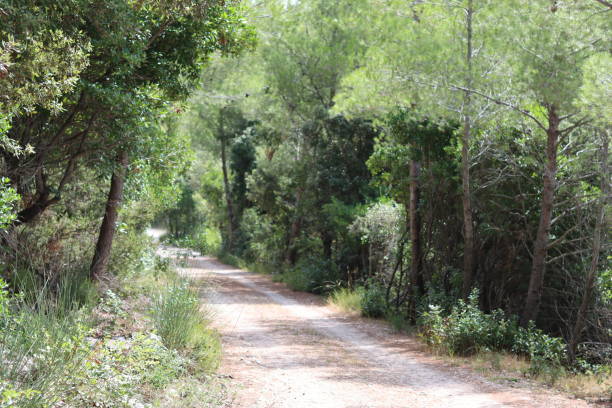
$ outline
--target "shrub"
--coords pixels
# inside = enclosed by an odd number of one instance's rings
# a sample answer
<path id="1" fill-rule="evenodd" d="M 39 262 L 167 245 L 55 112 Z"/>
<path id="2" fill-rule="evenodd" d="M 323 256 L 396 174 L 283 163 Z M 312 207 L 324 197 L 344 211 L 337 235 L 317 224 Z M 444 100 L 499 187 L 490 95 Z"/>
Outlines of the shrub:
<path id="1" fill-rule="evenodd" d="M 197 244 L 193 249 L 198 250 L 201 254 L 212 255 L 217 255 L 221 250 L 222 242 L 222 238 L 221 234 L 219 230 L 215 228 L 206 228 L 196 234 L 195 240 Z"/>
<path id="2" fill-rule="evenodd" d="M 414 327 L 412 326 L 410 321 L 405 313 L 400 313 L 396 311 L 388 310 L 387 311 L 385 318 L 397 332 L 404 333 L 411 333 Z"/>
<path id="3" fill-rule="evenodd" d="M 531 372 L 537 374 L 547 367 L 560 367 L 565 360 L 566 346 L 562 339 L 550 336 L 537 329 L 532 325 L 526 329 L 517 326 L 516 319 L 505 317 L 502 311 L 496 310 L 489 314 L 482 312 L 478 307 L 478 293 L 475 289 L 471 294 L 468 301 L 459 300 L 447 317 L 443 317 L 442 308 L 431 304 L 429 311 L 423 314 L 420 319 L 421 335 L 429 345 L 451 354 L 469 355 L 482 351 L 510 351 L 530 357 L 531 364 Z"/>
<path id="4" fill-rule="evenodd" d="M 483 313 L 478 307 L 478 291 L 474 290 L 469 296 L 468 303 L 460 299 L 447 318 L 442 318 L 440 307 L 430 306 L 430 311 L 422 315 L 421 322 L 423 328 L 422 333 L 430 345 L 445 349 L 449 354 L 470 355 L 482 351 L 507 350 L 511 348 L 517 332 L 517 326 L 516 321 L 505 318 L 503 311 L 497 310 L 490 314 Z"/>
<path id="5" fill-rule="evenodd" d="M 330 282 L 338 281 L 339 275 L 337 271 L 331 262 L 320 258 L 306 257 L 298 261 L 297 265 L 286 272 L 283 277 L 283 281 L 292 289 L 298 291 L 303 291 L 315 293 L 324 293 Z"/>
<path id="6" fill-rule="evenodd" d="M 153 267 L 155 256 L 153 247 L 151 244 L 151 238 L 140 232 L 122 227 L 118 231 L 116 238 L 113 243 L 113 247 L 108 269 L 113 274 L 119 276 L 132 276 L 140 271 L 150 269 Z"/>
<path id="7" fill-rule="evenodd" d="M 559 367 L 564 363 L 567 355 L 566 345 L 563 339 L 550 336 L 535 328 L 532 321 L 528 328 L 518 328 L 514 339 L 514 343 L 512 347 L 512 352 L 529 356 L 531 364 L 530 371 L 533 374 L 539 374 L 543 371 L 547 371 L 551 367 Z"/>
<path id="8" fill-rule="evenodd" d="M 385 296 L 385 290 L 383 286 L 378 283 L 370 283 L 366 286 L 361 302 L 361 306 L 362 314 L 367 317 L 380 317 L 384 316 L 387 310 Z"/>
<path id="9" fill-rule="evenodd" d="M 312 286 L 310 281 L 307 276 L 302 273 L 300 269 L 296 268 L 292 268 L 283 273 L 281 280 L 283 282 L 293 290 L 306 292 L 310 290 Z"/>
<path id="10" fill-rule="evenodd" d="M 77 408 L 96 407 L 113 408 L 137 406 L 139 387 L 146 385 L 156 388 L 162 388 L 175 379 L 185 371 L 186 360 L 176 352 L 167 348 L 158 336 L 152 334 L 134 333 L 131 337 L 103 340 L 97 345 L 96 350 L 85 363 L 84 370 L 77 375 L 71 377 L 72 384 L 65 398 L 69 406 Z"/>

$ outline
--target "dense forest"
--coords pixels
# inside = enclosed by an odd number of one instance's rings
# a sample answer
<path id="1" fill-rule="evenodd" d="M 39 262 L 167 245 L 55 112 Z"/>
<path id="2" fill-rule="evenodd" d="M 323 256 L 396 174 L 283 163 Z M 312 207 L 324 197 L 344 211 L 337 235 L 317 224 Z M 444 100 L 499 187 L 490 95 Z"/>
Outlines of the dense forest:
<path id="1" fill-rule="evenodd" d="M 144 269 L 157 275 L 168 266 L 153 256 L 143 230 L 153 223 L 167 228 L 166 242 L 199 250 L 228 262 L 272 275 L 296 290 L 356 299 L 362 315 L 386 318 L 398 327 L 416 326 L 428 344 L 455 354 L 469 354 L 483 348 L 519 353 L 535 361 L 534 371 L 554 365 L 578 372 L 608 370 L 612 361 L 612 256 L 609 238 L 610 200 L 609 144 L 612 113 L 611 3 L 598 0 L 445 0 L 439 1 L 359 0 L 230 1 L 226 0 L 0 0 L 0 408 L 21 399 L 25 406 L 52 406 L 66 395 L 47 400 L 36 389 L 59 389 L 60 373 L 43 380 L 37 372 L 64 360 L 67 368 L 79 358 L 65 349 L 45 358 L 10 359 L 10 354 L 23 355 L 88 336 L 74 328 L 87 326 L 82 314 L 113 301 L 119 280 L 132 280 Z M 161 337 L 167 350 L 184 348 L 169 335 Z M 73 391 L 73 406 L 83 399 L 87 392 Z"/>

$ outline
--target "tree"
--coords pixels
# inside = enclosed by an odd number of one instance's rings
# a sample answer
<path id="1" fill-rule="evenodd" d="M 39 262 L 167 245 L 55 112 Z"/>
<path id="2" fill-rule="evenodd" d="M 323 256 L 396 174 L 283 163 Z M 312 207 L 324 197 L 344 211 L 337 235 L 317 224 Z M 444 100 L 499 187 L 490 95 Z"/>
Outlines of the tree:
<path id="1" fill-rule="evenodd" d="M 78 74 L 79 80 L 74 90 L 63 99 L 62 110 L 56 115 L 42 104 L 26 115 L 13 118 L 8 136 L 21 145 L 33 145 L 33 154 L 17 158 L 6 158 L 6 172 L 18 191 L 26 199 L 17 219 L 22 224 L 31 222 L 53 205 L 60 201 L 62 192 L 83 166 L 113 169 L 118 157 L 123 157 L 124 152 L 135 161 L 155 150 L 146 144 L 152 140 L 141 136 L 148 131 L 146 123 L 156 126 L 153 117 L 162 115 L 170 109 L 168 102 L 185 99 L 198 77 L 202 63 L 214 51 L 233 52 L 250 43 L 251 37 L 239 15 L 236 3 L 220 1 L 206 2 L 195 0 L 134 3 L 122 0 L 101 3 L 84 1 L 73 2 L 70 7 L 57 7 L 54 1 L 32 0 L 27 2 L 10 3 L 2 17 L 15 34 L 27 36 L 29 30 L 58 30 L 79 39 L 90 47 L 87 67 Z M 113 177 L 114 184 L 112 197 L 121 197 L 123 184 Z M 113 215 L 107 212 L 106 218 L 112 219 Z M 70 41 L 63 48 L 74 46 Z M 113 209 L 109 202 L 107 209 Z"/>
<path id="2" fill-rule="evenodd" d="M 564 3 L 551 8 L 548 1 L 517 2 L 513 12 L 505 15 L 511 20 L 505 25 L 509 30 L 505 36 L 513 38 L 510 65 L 514 70 L 514 78 L 519 87 L 513 89 L 515 98 L 509 102 L 494 98 L 487 99 L 508 106 L 530 120 L 546 135 L 545 154 L 539 224 L 533 244 L 533 258 L 529 286 L 520 323 L 525 327 L 528 322 L 537 318 L 543 289 L 555 198 L 557 178 L 559 145 L 576 129 L 590 121 L 589 112 L 583 112 L 576 106 L 583 77 L 582 68 L 589 57 L 598 52 L 599 44 L 603 41 L 606 23 L 597 14 L 592 14 L 593 6 L 580 3 Z M 521 103 L 531 103 L 533 107 L 529 109 L 519 107 Z M 571 123 L 563 127 L 566 122 Z"/>
<path id="3" fill-rule="evenodd" d="M 409 318 L 415 322 L 417 301 L 426 293 L 426 285 L 430 285 L 431 273 L 425 273 L 425 269 L 432 260 L 427 260 L 425 255 L 430 251 L 430 238 L 423 235 L 431 235 L 436 228 L 432 213 L 439 196 L 438 186 L 456 170 L 455 161 L 448 151 L 454 142 L 458 125 L 428 118 L 419 117 L 418 113 L 406 108 L 398 108 L 390 113 L 386 120 L 386 131 L 383 138 L 378 141 L 374 153 L 368 161 L 368 166 L 380 184 L 387 185 L 392 198 L 405 206 L 407 225 L 405 230 L 409 231 L 410 251 L 409 289 L 407 295 L 401 295 L 409 301 Z M 432 232 L 424 234 L 424 230 Z M 439 233 L 445 234 L 446 230 Z M 403 253 L 397 255 L 403 257 Z"/>
<path id="4" fill-rule="evenodd" d="M 459 0 L 449 0 L 441 2 L 425 1 L 412 3 L 408 6 L 405 2 L 387 2 L 389 10 L 377 20 L 379 32 L 384 28 L 386 35 L 375 35 L 381 42 L 371 47 L 363 68 L 347 80 L 347 85 L 354 88 L 350 94 L 341 96 L 340 105 L 359 111 L 373 111 L 370 107 L 364 105 L 364 101 L 381 109 L 391 109 L 397 106 L 408 106 L 423 115 L 435 115 L 462 122 L 461 160 L 463 236 L 463 296 L 467 298 L 474 282 L 477 250 L 474 214 L 470 176 L 470 169 L 474 164 L 472 158 L 475 135 L 481 134 L 493 112 L 490 102 L 474 99 L 471 93 L 465 90 L 475 86 L 485 89 L 495 89 L 499 68 L 495 62 L 497 41 L 492 9 L 494 3 L 489 1 Z"/>
<path id="5" fill-rule="evenodd" d="M 597 211 L 593 237 L 591 260 L 586 276 L 584 290 L 577 313 L 574 326 L 569 337 L 568 348 L 568 352 L 570 360 L 575 360 L 577 347 L 586 324 L 587 314 L 589 306 L 593 300 L 594 293 L 600 265 L 600 256 L 602 249 L 602 239 L 605 243 L 606 231 L 607 231 L 606 212 L 610 195 L 610 189 L 608 164 L 609 158 L 609 137 L 606 130 L 603 129 L 600 152 L 601 167 L 600 178 L 600 184 L 601 196 L 598 210 Z"/>

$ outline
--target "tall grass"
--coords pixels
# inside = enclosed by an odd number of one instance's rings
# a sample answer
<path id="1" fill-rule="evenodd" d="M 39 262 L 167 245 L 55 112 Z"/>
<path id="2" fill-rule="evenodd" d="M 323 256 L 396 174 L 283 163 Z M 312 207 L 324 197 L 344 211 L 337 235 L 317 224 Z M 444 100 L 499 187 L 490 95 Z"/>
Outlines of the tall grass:
<path id="1" fill-rule="evenodd" d="M 0 405 L 28 408 L 50 406 L 61 399 L 69 380 L 67 373 L 77 373 L 87 353 L 86 343 L 84 339 L 87 331 L 82 314 L 78 311 L 59 308 L 55 299 L 39 297 L 35 303 L 29 304 L 21 297 L 9 299 L 4 282 L 0 279 Z"/>
<path id="2" fill-rule="evenodd" d="M 362 310 L 362 302 L 364 293 L 363 288 L 359 288 L 356 290 L 352 290 L 348 288 L 339 288 L 333 292 L 328 298 L 328 304 L 348 313 L 361 314 Z"/>
<path id="3" fill-rule="evenodd" d="M 198 292 L 186 279 L 178 279 L 157 295 L 153 303 L 152 314 L 154 325 L 164 344 L 170 348 L 186 351 L 196 356 L 201 368 L 208 371 L 216 369 L 220 352 L 220 341 L 217 334 L 212 330 L 208 328 L 209 322 L 209 312 L 200 307 Z"/>

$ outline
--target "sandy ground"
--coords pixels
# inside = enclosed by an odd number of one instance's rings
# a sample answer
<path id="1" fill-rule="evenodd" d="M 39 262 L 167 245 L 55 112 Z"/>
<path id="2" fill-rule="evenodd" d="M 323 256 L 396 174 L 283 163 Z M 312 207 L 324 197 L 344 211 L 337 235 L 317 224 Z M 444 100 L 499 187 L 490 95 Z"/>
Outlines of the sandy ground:
<path id="1" fill-rule="evenodd" d="M 541 389 L 517 388 L 491 383 L 468 369 L 451 367 L 422 351 L 420 344 L 413 338 L 393 332 L 385 322 L 346 316 L 326 306 L 319 296 L 289 291 L 284 285 L 272 282 L 269 277 L 250 273 L 220 263 L 212 258 L 189 253 L 183 259 L 182 274 L 206 280 L 208 289 L 203 290 L 203 296 L 215 313 L 215 325 L 222 335 L 224 352 L 220 374 L 230 380 L 237 391 L 229 406 L 239 408 L 422 408 L 439 407 L 443 408 L 546 407 L 578 408 L 590 406 L 583 401 L 570 399 Z"/>

